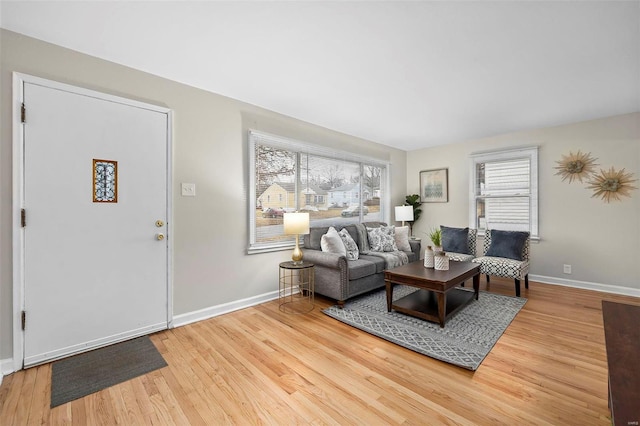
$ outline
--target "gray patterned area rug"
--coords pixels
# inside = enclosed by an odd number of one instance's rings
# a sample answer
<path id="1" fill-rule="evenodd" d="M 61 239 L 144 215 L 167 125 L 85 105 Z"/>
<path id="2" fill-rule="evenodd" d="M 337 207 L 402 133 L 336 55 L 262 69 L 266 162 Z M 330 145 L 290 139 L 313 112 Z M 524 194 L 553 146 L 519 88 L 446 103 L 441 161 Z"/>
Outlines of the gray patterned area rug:
<path id="1" fill-rule="evenodd" d="M 424 355 L 471 370 L 476 370 L 528 299 L 500 295 L 481 291 L 478 300 L 474 299 L 467 305 L 447 320 L 444 329 L 438 324 L 393 311 L 387 313 L 385 289 L 359 297 L 346 303 L 342 309 L 335 305 L 323 310 L 324 313 L 347 324 Z M 394 287 L 394 301 L 418 290 L 413 287 L 398 285 Z"/>

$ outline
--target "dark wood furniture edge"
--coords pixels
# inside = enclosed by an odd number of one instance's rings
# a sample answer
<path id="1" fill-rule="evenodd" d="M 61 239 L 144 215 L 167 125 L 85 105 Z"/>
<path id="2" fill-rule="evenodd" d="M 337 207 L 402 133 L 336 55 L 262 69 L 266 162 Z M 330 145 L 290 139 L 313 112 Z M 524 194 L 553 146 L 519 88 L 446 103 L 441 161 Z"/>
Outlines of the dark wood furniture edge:
<path id="1" fill-rule="evenodd" d="M 638 324 L 640 320 L 640 306 L 602 300 L 602 308 L 609 381 L 609 404 L 611 412 L 611 420 L 614 425 L 640 425 L 640 365 L 638 361 L 640 357 L 640 328 Z"/>

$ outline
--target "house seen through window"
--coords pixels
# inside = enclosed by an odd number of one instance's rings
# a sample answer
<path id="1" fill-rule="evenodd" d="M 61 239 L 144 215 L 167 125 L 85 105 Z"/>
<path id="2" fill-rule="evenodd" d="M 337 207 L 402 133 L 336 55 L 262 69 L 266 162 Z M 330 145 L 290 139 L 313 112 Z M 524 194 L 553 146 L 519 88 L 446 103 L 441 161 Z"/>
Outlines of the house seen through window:
<path id="1" fill-rule="evenodd" d="M 379 161 L 327 149 L 322 147 L 252 131 L 249 135 L 250 152 L 252 168 L 252 184 L 250 200 L 250 233 L 249 253 L 290 246 L 293 242 L 293 236 L 283 234 L 283 213 L 296 211 L 310 212 L 310 226 L 328 226 L 332 224 L 365 221 L 385 221 L 384 206 L 388 203 L 386 185 L 388 164 Z"/>

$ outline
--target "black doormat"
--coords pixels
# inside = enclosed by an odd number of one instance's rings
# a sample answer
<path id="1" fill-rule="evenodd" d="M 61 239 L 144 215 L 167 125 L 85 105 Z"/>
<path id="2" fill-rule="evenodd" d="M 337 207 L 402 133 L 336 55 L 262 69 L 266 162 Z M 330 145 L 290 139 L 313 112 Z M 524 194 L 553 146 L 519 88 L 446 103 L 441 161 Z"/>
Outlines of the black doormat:
<path id="1" fill-rule="evenodd" d="M 51 408 L 58 406 L 163 367 L 167 366 L 167 364 L 147 335 L 138 338 L 70 357 L 53 363 L 52 368 L 51 399 Z"/>

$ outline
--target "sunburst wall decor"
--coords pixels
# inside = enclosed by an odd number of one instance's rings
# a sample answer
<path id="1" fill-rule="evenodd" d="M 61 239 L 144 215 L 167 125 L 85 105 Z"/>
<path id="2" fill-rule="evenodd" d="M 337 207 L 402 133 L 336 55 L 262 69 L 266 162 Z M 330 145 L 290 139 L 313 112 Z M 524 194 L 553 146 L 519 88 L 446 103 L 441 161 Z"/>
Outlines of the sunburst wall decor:
<path id="1" fill-rule="evenodd" d="M 626 173 L 624 168 L 618 171 L 612 167 L 607 171 L 601 169 L 599 174 L 594 174 L 588 182 L 587 189 L 592 189 L 594 193 L 592 197 L 599 197 L 606 202 L 615 201 L 622 201 L 621 196 L 631 197 L 630 191 L 638 188 L 630 184 L 638 179 L 632 179 L 634 173 Z"/>
<path id="2" fill-rule="evenodd" d="M 595 162 L 597 158 L 592 158 L 590 153 L 582 153 L 579 149 L 576 154 L 570 151 L 569 155 L 563 155 L 561 160 L 555 162 L 559 165 L 554 168 L 558 170 L 555 174 L 562 176 L 562 181 L 569 180 L 569 184 L 575 179 L 581 181 L 593 173 L 597 164 Z"/>

